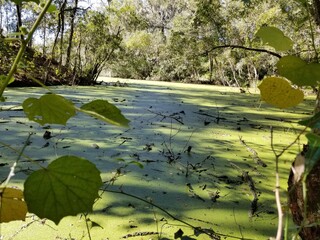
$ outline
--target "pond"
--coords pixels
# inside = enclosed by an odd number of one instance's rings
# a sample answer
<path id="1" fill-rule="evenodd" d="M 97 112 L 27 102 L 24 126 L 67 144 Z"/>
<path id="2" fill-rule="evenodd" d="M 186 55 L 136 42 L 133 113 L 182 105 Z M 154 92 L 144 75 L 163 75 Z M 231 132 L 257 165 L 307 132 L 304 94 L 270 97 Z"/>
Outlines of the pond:
<path id="1" fill-rule="evenodd" d="M 161 82 L 100 78 L 109 84 L 92 87 L 52 87 L 51 90 L 64 96 L 79 106 L 95 99 L 103 99 L 115 104 L 130 121 L 130 128 L 115 127 L 80 113 L 69 121 L 66 126 L 51 125 L 41 126 L 26 119 L 21 107 L 21 102 L 28 97 L 38 97 L 47 91 L 40 88 L 17 88 L 9 89 L 5 92 L 6 102 L 1 104 L 0 120 L 1 128 L 0 143 L 0 180 L 5 179 L 18 153 L 7 146 L 19 151 L 23 146 L 30 132 L 34 134 L 23 153 L 45 166 L 53 160 L 64 155 L 74 155 L 83 157 L 93 162 L 101 172 L 104 185 L 101 197 L 94 205 L 94 211 L 88 215 L 91 239 L 172 239 L 181 235 L 185 239 L 211 239 L 208 235 L 216 235 L 228 239 L 264 239 L 275 236 L 277 228 L 277 212 L 274 195 L 275 183 L 275 158 L 271 148 L 271 139 L 270 126 L 274 129 L 273 140 L 275 149 L 279 151 L 292 142 L 302 128 L 296 122 L 309 116 L 313 108 L 313 101 L 309 98 L 296 108 L 287 110 L 279 110 L 261 102 L 258 92 L 254 89 L 249 89 L 242 93 L 236 88 Z M 1 239 L 89 239 L 83 215 L 63 219 L 58 226 L 48 220 L 41 220 L 29 213 L 26 221 L 1 224 Z M 286 204 L 286 183 L 292 161 L 301 148 L 304 138 L 295 144 L 280 158 L 280 166 L 282 202 Z M 37 166 L 24 157 L 19 163 L 10 185 L 22 188 L 23 181 Z M 209 232 L 207 235 L 193 229 L 185 223 Z M 43 138 L 46 131 L 50 131 L 50 139 Z"/>

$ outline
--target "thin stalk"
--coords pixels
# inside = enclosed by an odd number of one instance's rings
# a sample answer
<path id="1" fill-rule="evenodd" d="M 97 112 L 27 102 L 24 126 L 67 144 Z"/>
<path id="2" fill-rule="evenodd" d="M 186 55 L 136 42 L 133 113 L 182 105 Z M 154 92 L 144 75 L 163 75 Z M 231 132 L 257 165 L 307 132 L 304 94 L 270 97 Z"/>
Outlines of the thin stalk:
<path id="1" fill-rule="evenodd" d="M 41 168 L 43 168 L 43 166 L 42 165 L 38 163 L 38 161 L 33 160 L 33 159 L 26 155 L 22 152 L 20 158 L 21 158 L 21 156 L 33 163 L 37 165 Z M 15 152 L 20 155 L 20 153 L 21 151 L 18 150 L 5 143 L 0 141 L 0 145 L 1 145 Z"/>
<path id="2" fill-rule="evenodd" d="M 282 238 L 283 217 L 283 213 L 281 205 L 280 190 L 279 168 L 278 164 L 279 162 L 279 158 L 282 154 L 281 152 L 281 155 L 277 154 L 274 148 L 273 137 L 273 129 L 271 126 L 270 130 L 271 134 L 271 146 L 272 150 L 275 155 L 276 161 L 276 177 L 275 190 L 275 194 L 276 204 L 278 212 L 278 227 L 277 231 L 276 240 L 281 240 Z"/>
<path id="3" fill-rule="evenodd" d="M 283 240 L 288 240 L 288 236 L 289 224 L 289 207 L 287 204 L 286 208 L 285 221 L 284 233 L 284 237 Z M 287 196 L 287 200 L 288 198 L 287 203 L 289 200 L 289 196 Z"/>
<path id="4" fill-rule="evenodd" d="M 38 17 L 36 21 L 30 30 L 27 36 L 26 40 L 21 40 L 21 46 L 8 74 L 5 80 L 1 85 L 0 83 L 0 96 L 1 98 L 5 89 L 8 85 L 14 74 L 16 73 L 19 62 L 20 62 L 27 47 L 27 45 L 31 40 L 34 33 L 38 27 L 44 17 L 45 14 L 50 6 L 52 2 L 52 0 L 48 0 Z"/>
<path id="5" fill-rule="evenodd" d="M 88 224 L 89 219 L 87 217 L 88 214 L 86 212 L 84 215 L 85 219 L 86 227 L 88 235 L 89 240 L 92 240 L 90 230 L 90 228 Z"/>

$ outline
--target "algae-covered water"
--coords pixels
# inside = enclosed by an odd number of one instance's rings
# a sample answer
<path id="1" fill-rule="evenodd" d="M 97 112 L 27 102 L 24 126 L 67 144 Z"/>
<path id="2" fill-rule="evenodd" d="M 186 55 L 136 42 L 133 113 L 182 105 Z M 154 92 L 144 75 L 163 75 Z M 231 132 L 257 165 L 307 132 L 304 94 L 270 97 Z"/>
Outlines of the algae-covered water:
<path id="1" fill-rule="evenodd" d="M 178 219 L 227 239 L 265 239 L 275 236 L 277 228 L 277 211 L 274 198 L 275 180 L 275 158 L 271 148 L 270 126 L 273 127 L 275 149 L 279 151 L 293 141 L 301 129 L 296 122 L 309 116 L 313 108 L 313 100 L 306 100 L 297 108 L 286 110 L 279 110 L 260 102 L 259 94 L 253 88 L 242 93 L 236 88 L 157 82 L 102 79 L 108 82 L 119 81 L 126 84 L 111 84 L 92 87 L 54 87 L 52 90 L 66 97 L 79 106 L 95 99 L 104 99 L 116 105 L 131 122 L 128 129 L 115 127 L 80 113 L 65 126 L 52 125 L 43 127 L 26 119 L 21 107 L 21 102 L 28 97 L 39 97 L 47 91 L 40 88 L 20 88 L 8 89 L 5 93 L 7 101 L 1 104 L 0 119 L 0 162 L 0 180 L 6 179 L 11 166 L 17 157 L 17 153 L 2 143 L 18 150 L 22 148 L 30 131 L 33 134 L 24 154 L 45 165 L 62 155 L 76 155 L 89 159 L 100 169 L 105 190 L 94 206 L 94 211 L 88 215 L 91 239 L 171 239 L 183 235 L 182 239 L 211 239 L 208 235 L 198 233 Z M 41 220 L 29 213 L 27 220 L 1 224 L 1 239 L 89 239 L 84 218 L 80 215 L 63 219 L 58 226 L 48 220 Z M 284 208 L 286 203 L 286 181 L 294 155 L 299 152 L 304 139 L 301 139 L 280 158 L 280 165 L 282 201 Z M 9 185 L 22 188 L 23 181 L 37 166 L 25 159 L 21 160 Z M 253 149 L 266 167 L 253 160 Z M 43 138 L 45 131 L 50 131 L 52 137 L 48 139 Z M 256 206 L 252 205 L 255 193 L 257 199 Z M 143 201 L 128 195 L 133 195 L 144 200 Z M 156 205 L 169 213 L 159 210 Z M 248 172 L 249 179 L 243 176 Z M 294 232 L 292 224 L 289 231 Z"/>

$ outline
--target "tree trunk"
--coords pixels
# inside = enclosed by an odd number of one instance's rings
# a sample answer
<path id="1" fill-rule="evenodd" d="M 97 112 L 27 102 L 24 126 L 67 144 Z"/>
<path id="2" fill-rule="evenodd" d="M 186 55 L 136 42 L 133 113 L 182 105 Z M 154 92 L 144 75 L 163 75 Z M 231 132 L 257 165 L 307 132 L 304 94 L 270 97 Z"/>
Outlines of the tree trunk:
<path id="1" fill-rule="evenodd" d="M 213 82 L 213 68 L 214 66 L 212 54 L 209 53 L 208 55 L 209 61 L 209 81 L 210 83 Z"/>
<path id="2" fill-rule="evenodd" d="M 22 25 L 21 9 L 21 4 L 16 4 L 17 16 L 17 30 L 15 31 L 20 32 L 20 29 Z M 20 36 L 23 41 L 24 37 L 24 36 L 21 34 Z"/>
<path id="3" fill-rule="evenodd" d="M 291 172 L 288 180 L 289 206 L 292 213 L 293 220 L 296 225 L 301 228 L 298 229 L 300 237 L 307 240 L 320 240 L 320 228 L 319 224 L 320 218 L 320 207 L 319 203 L 320 197 L 320 180 L 319 176 L 320 170 L 320 161 L 318 161 L 309 174 L 306 180 L 306 192 L 307 190 L 306 199 L 307 204 L 306 207 L 306 213 L 304 213 L 305 205 L 303 194 L 303 188 L 302 179 L 298 182 L 294 182 L 294 176 L 293 172 Z M 303 219 L 305 215 L 306 219 Z"/>
<path id="4" fill-rule="evenodd" d="M 71 16 L 70 29 L 70 33 L 68 41 L 69 41 L 67 50 L 66 63 L 66 67 L 69 67 L 71 54 L 73 38 L 74 30 L 75 18 L 78 6 L 78 0 L 75 0 L 75 2 L 73 10 L 71 12 Z"/>
<path id="5" fill-rule="evenodd" d="M 58 40 L 60 33 L 63 34 L 62 30 L 61 32 L 62 26 L 62 15 L 64 15 L 64 11 L 66 6 L 67 0 L 64 0 L 62 4 L 61 4 L 59 8 L 60 10 L 59 9 L 58 19 L 57 28 L 56 28 L 57 30 L 54 41 L 52 48 L 51 55 L 52 59 L 56 58 L 55 57 L 55 49 L 58 43 Z"/>
<path id="6" fill-rule="evenodd" d="M 65 28 L 65 10 L 67 2 L 67 0 L 65 0 L 61 6 L 60 13 L 61 21 L 61 25 L 60 42 L 60 48 L 59 65 L 59 69 L 61 72 L 62 67 L 63 51 L 64 32 Z"/>

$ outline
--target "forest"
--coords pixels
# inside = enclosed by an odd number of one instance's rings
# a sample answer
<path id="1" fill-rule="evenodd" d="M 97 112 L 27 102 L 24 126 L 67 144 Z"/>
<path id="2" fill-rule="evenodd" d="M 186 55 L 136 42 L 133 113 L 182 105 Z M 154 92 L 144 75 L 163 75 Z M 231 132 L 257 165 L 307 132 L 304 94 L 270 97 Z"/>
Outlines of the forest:
<path id="1" fill-rule="evenodd" d="M 114 77 L 168 81 L 197 82 L 228 86 L 255 86 L 264 76 L 275 74 L 275 63 L 281 55 L 261 47 L 261 40 L 255 35 L 261 26 L 275 26 L 284 32 L 294 43 L 293 54 L 311 62 L 317 59 L 317 28 L 318 18 L 316 1 L 307 8 L 301 6 L 305 1 L 292 0 L 288 1 L 257 1 L 253 0 L 225 1 L 193 0 L 158 1 L 154 0 L 142 1 L 96 1 L 96 5 L 88 1 L 65 1 L 54 1 L 51 9 L 45 16 L 28 45 L 36 51 L 29 54 L 45 58 L 46 66 L 52 66 L 53 71 L 43 70 L 46 78 L 61 78 L 68 77 L 69 84 L 87 84 L 95 83 L 100 73 Z M 1 1 L 0 22 L 3 36 L 16 37 L 17 29 L 30 29 L 40 8 L 31 1 Z M 24 62 L 24 68 L 35 68 L 32 62 Z"/>
<path id="2" fill-rule="evenodd" d="M 320 112 L 320 64 L 319 60 L 320 24 L 320 0 L 279 0 L 275 1 L 239 0 L 100 0 L 0 0 L 0 239 L 183 239 L 320 239 L 320 175 Z"/>

